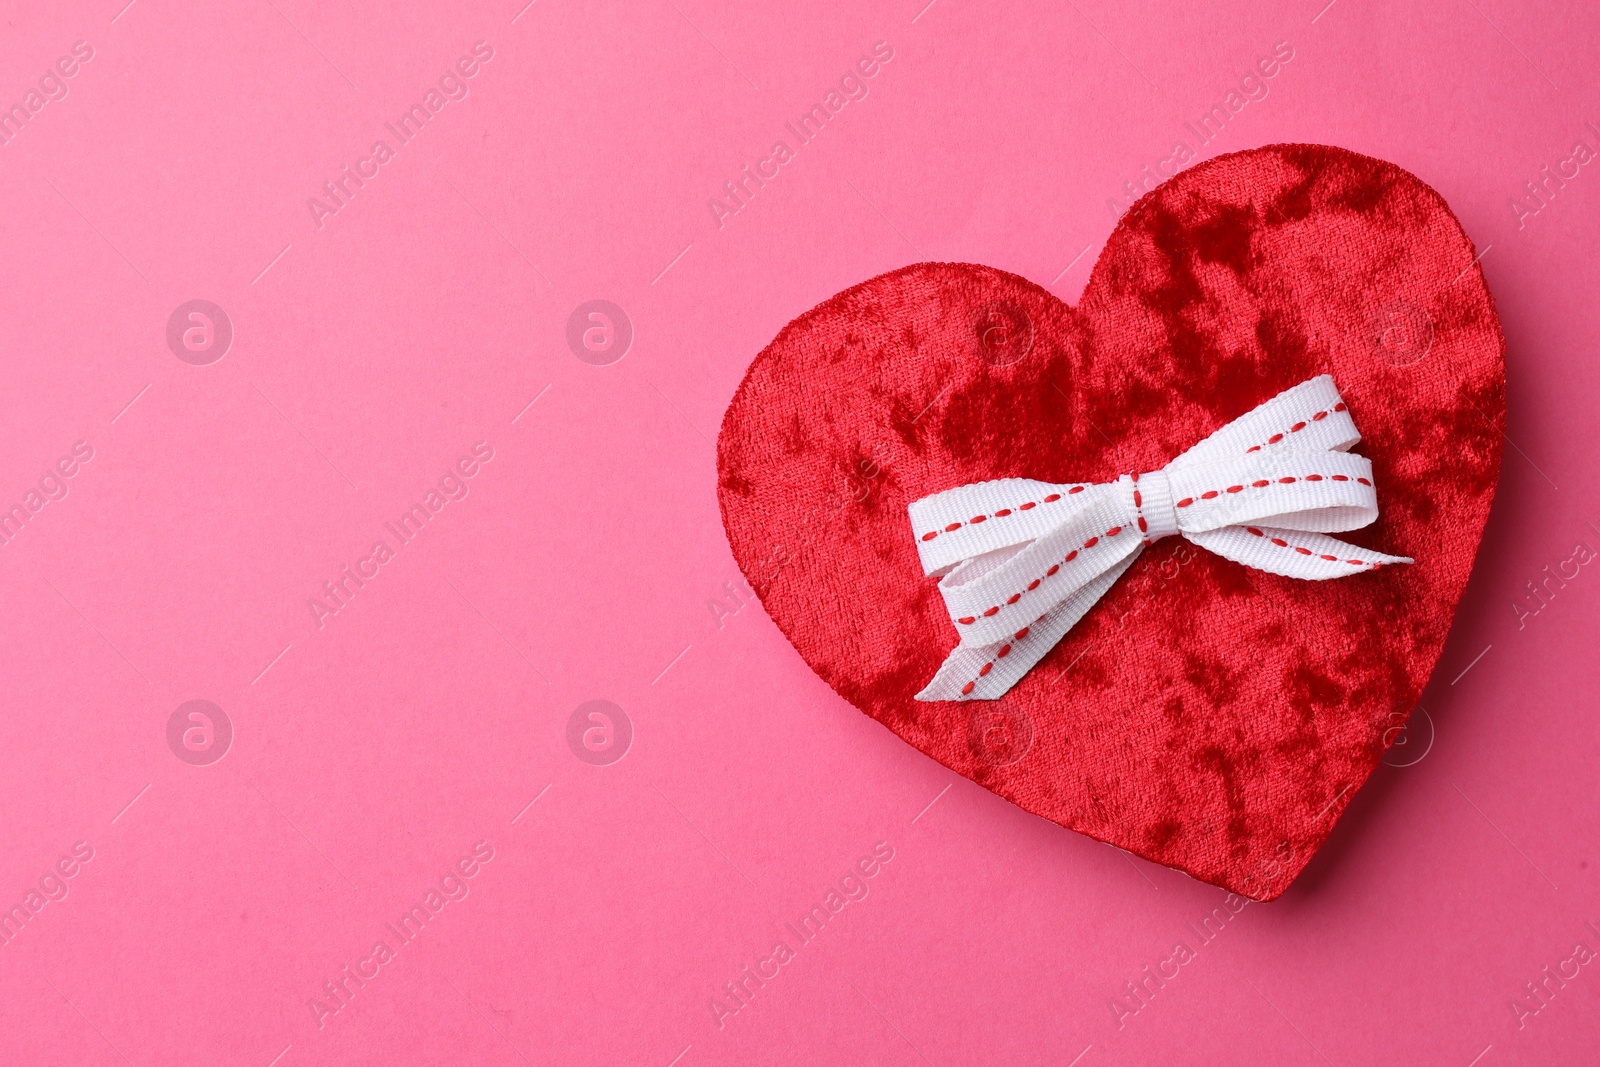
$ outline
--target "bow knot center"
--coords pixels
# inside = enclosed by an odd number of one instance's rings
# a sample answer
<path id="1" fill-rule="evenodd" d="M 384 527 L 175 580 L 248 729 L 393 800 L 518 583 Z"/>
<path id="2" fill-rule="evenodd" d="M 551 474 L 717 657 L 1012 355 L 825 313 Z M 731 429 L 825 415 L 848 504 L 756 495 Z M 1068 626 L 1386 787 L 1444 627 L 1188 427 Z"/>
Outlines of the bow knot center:
<path id="1" fill-rule="evenodd" d="M 1146 544 L 1179 533 L 1177 512 L 1173 499 L 1169 478 L 1163 470 L 1138 474 L 1129 473 L 1121 476 L 1116 483 L 1124 508 Z"/>

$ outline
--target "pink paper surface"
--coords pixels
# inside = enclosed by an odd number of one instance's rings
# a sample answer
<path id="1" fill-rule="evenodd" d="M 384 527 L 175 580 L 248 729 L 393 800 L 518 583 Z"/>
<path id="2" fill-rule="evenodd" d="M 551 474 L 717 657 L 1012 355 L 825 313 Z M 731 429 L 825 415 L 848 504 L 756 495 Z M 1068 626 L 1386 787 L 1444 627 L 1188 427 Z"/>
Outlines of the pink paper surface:
<path id="1" fill-rule="evenodd" d="M 177 4 L 161 0 L 5 4 L 0 166 L 0 507 L 23 506 L 0 547 L 1 814 L 0 1062 L 8 1064 L 1082 1064 L 1532 1064 L 1593 1062 L 1600 1029 L 1600 808 L 1596 802 L 1597 568 L 1570 561 L 1600 542 L 1594 456 L 1600 167 L 1599 13 L 1582 4 L 1302 2 L 857 3 L 569 2 Z M 840 289 L 910 261 L 970 260 L 1021 273 L 1073 301 L 1126 200 L 1183 141 L 1200 157 L 1285 140 L 1336 144 L 1396 162 L 1440 190 L 1477 244 L 1509 338 L 1511 448 L 1472 584 L 1413 726 L 1289 894 L 1201 930 L 1223 893 L 1027 815 L 906 747 L 813 676 L 742 587 L 717 517 L 713 444 L 723 410 L 752 356 L 790 319 Z M 1188 129 L 1277 46 L 1293 53 L 1207 144 Z M 852 897 L 809 942 L 790 928 L 841 883 Z M 809 144 L 788 129 L 833 89 L 843 106 Z M 736 212 L 723 184 L 778 167 Z M 877 47 L 872 76 L 840 84 Z"/>

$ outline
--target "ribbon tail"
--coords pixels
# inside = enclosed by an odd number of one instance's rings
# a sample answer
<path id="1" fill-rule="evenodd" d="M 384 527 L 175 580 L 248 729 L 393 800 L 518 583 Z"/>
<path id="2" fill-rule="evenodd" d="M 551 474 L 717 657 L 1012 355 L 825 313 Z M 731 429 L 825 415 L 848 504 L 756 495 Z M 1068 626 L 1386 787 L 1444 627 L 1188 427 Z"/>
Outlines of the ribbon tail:
<path id="1" fill-rule="evenodd" d="M 1323 534 L 1271 527 L 1240 525 L 1206 531 L 1184 532 L 1183 536 L 1209 551 L 1250 568 L 1278 575 L 1306 580 L 1329 580 L 1392 565 L 1413 563 L 1411 558 L 1391 555 L 1351 545 Z"/>
<path id="2" fill-rule="evenodd" d="M 981 646 L 959 646 L 951 652 L 928 685 L 914 697 L 919 701 L 998 700 L 1031 670 L 1092 607 L 1138 557 L 1140 550 L 1135 551 L 1058 603 L 1037 620 L 1007 640 Z"/>

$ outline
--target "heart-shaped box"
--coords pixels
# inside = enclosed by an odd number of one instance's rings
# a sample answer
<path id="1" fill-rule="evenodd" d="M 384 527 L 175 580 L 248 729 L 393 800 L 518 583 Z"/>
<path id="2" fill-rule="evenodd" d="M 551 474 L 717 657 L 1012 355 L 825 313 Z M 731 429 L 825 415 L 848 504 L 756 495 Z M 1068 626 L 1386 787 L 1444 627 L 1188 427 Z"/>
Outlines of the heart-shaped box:
<path id="1" fill-rule="evenodd" d="M 718 445 L 719 503 L 735 558 L 768 612 L 807 663 L 844 698 L 932 758 L 1032 813 L 1256 900 L 1278 897 L 1314 854 L 1414 706 L 1436 663 L 1472 565 L 1498 480 L 1504 417 L 1504 338 L 1470 242 L 1442 198 L 1413 175 L 1376 159 L 1325 146 L 1279 145 L 1219 157 L 1188 169 L 1142 198 L 1116 225 L 1075 308 L 1023 278 L 984 266 L 924 263 L 893 271 L 838 294 L 790 323 L 753 362 L 725 416 Z M 1356 450 L 1372 460 L 1381 517 L 1345 540 L 1417 561 L 1327 582 L 1308 582 L 1252 571 L 1173 537 L 1155 543 L 1022 682 L 996 702 L 920 702 L 913 699 L 958 641 L 933 580 L 923 578 L 906 505 L 951 487 L 1002 477 L 1101 482 L 1159 467 L 1224 424 L 1295 384 L 1331 373 L 1364 439 Z"/>

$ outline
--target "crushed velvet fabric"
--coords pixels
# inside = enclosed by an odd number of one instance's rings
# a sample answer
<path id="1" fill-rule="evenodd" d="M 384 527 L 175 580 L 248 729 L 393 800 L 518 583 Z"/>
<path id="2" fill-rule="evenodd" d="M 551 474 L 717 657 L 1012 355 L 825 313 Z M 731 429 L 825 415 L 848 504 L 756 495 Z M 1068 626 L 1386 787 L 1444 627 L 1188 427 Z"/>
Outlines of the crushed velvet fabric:
<path id="1" fill-rule="evenodd" d="M 1498 479 L 1504 414 L 1504 339 L 1470 242 L 1442 198 L 1414 176 L 1388 163 L 1327 146 L 1279 145 L 1219 157 L 1187 170 L 1142 198 L 1114 228 L 1076 308 L 1023 278 L 983 266 L 925 263 L 887 273 L 837 295 L 791 322 L 755 360 L 725 415 L 718 446 L 719 500 L 734 556 L 768 612 L 804 659 L 839 695 L 932 758 L 1032 813 L 1254 899 L 1277 898 L 1316 852 L 1411 710 L 1436 663 L 1472 564 Z M 912 698 L 958 641 L 932 579 L 923 579 L 905 507 L 919 496 L 998 477 L 1101 481 L 1158 468 L 1223 424 L 1294 384 L 1331 372 L 1364 436 L 1356 450 L 1372 459 L 1382 517 L 1344 539 L 1418 562 L 1321 583 L 1255 573 L 1173 537 L 1157 542 L 1024 680 L 998 702 L 917 702 Z"/>

